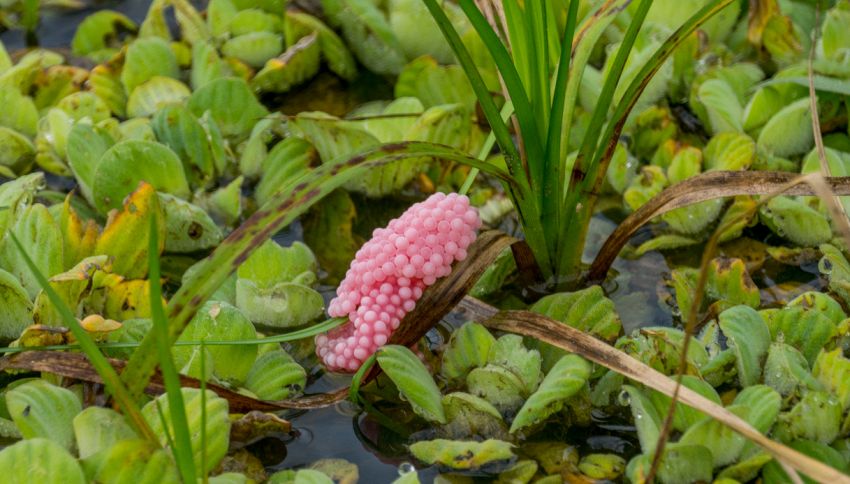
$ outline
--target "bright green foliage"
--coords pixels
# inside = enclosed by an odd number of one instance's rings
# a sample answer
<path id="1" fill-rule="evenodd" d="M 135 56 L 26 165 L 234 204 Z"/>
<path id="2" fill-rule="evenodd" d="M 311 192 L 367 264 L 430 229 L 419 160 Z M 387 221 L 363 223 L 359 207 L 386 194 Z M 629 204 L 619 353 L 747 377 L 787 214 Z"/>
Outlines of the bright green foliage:
<path id="1" fill-rule="evenodd" d="M 0 451 L 0 464 L 7 470 L 4 476 L 4 481 L 12 483 L 22 483 L 31 482 L 34 476 L 38 476 L 39 482 L 47 484 L 85 484 L 86 480 L 81 467 L 71 454 L 60 445 L 51 440 L 40 438 L 23 440 Z"/>
<path id="2" fill-rule="evenodd" d="M 10 415 L 24 438 L 43 438 L 51 440 L 67 450 L 72 450 L 75 444 L 72 423 L 73 418 L 81 411 L 81 403 L 77 395 L 67 389 L 56 386 L 42 380 L 33 380 L 20 385 L 6 392 L 6 405 Z"/>
<path id="3" fill-rule="evenodd" d="M 306 385 L 306 371 L 283 350 L 275 350 L 264 354 L 257 358 L 247 375 L 244 384 L 245 388 L 255 394 L 258 398 L 266 400 L 281 400 L 302 392 Z"/>
<path id="4" fill-rule="evenodd" d="M 90 480 L 106 484 L 130 482 L 142 484 L 180 483 L 179 475 L 170 455 L 164 450 L 146 441 L 134 439 L 124 439 L 83 460 L 83 469 Z"/>
<path id="5" fill-rule="evenodd" d="M 488 330 L 479 324 L 469 321 L 453 333 L 442 356 L 441 374 L 450 380 L 464 379 L 471 369 L 486 366 L 492 347 L 496 341 Z"/>
<path id="6" fill-rule="evenodd" d="M 88 407 L 76 415 L 73 419 L 73 427 L 78 454 L 82 460 L 99 452 L 107 451 L 120 441 L 134 439 L 138 437 L 126 422 L 123 416 L 113 410 L 99 407 Z"/>
<path id="7" fill-rule="evenodd" d="M 738 376 L 741 386 L 746 387 L 756 384 L 760 380 L 763 362 L 771 340 L 769 329 L 760 315 L 754 310 L 746 306 L 735 306 L 721 313 L 719 317 L 720 328 L 729 340 L 729 345 L 734 349 L 737 356 L 736 364 L 738 371 Z"/>
<path id="8" fill-rule="evenodd" d="M 445 423 L 446 419 L 441 402 L 441 395 L 435 383 L 428 370 L 415 354 L 405 347 L 394 345 L 388 345 L 381 348 L 378 353 L 377 361 L 383 371 L 387 374 L 416 413 L 427 420 L 439 423 Z"/>
<path id="9" fill-rule="evenodd" d="M 182 390 L 192 445 L 193 458 L 196 469 L 201 472 L 209 472 L 217 466 L 228 450 L 230 422 L 228 414 L 228 402 L 207 389 L 205 397 L 205 403 L 202 403 L 201 393 L 199 389 L 185 388 Z M 163 426 L 162 421 L 168 422 L 168 435 L 173 435 L 169 405 L 166 395 L 162 395 L 142 408 L 142 412 L 151 427 L 159 438 L 162 445 L 167 443 L 166 430 Z M 205 439 L 202 446 L 201 437 L 202 433 L 201 408 L 203 404 L 205 408 Z M 202 452 L 204 456 L 205 467 L 201 468 Z"/>
<path id="10" fill-rule="evenodd" d="M 208 356 L 205 362 L 206 370 L 222 380 L 234 382 L 244 382 L 257 356 L 257 347 L 253 345 L 233 345 L 199 346 L 182 346 L 174 348 L 174 357 L 178 368 L 181 372 L 200 378 L 200 360 L 203 350 Z M 250 321 L 236 308 L 224 302 L 209 302 L 200 309 L 181 336 L 179 340 L 192 341 L 236 341 L 256 338 L 256 331 Z"/>
<path id="11" fill-rule="evenodd" d="M 567 399 L 584 387 L 590 375 L 590 364 L 577 355 L 568 355 L 561 358 L 552 368 L 541 383 L 539 388 L 529 397 L 511 424 L 511 433 L 515 432 L 544 420 L 561 409 Z"/>

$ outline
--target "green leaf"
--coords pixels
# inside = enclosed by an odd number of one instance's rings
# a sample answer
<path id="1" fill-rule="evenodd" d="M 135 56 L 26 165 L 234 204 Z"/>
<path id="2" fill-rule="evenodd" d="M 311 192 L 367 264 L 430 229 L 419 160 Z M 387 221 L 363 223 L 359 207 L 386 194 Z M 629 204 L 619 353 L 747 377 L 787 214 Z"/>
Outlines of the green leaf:
<path id="1" fill-rule="evenodd" d="M 265 204 L 277 191 L 305 173 L 318 161 L 318 154 L 309 142 L 297 137 L 288 137 L 274 146 L 263 161 L 260 180 L 256 187 L 254 195 L 259 205 Z"/>
<path id="2" fill-rule="evenodd" d="M 836 397 L 825 392 L 815 391 L 808 391 L 803 394 L 801 398 L 790 411 L 782 414 L 775 433 L 784 440 L 806 439 L 822 443 L 827 445 L 833 442 L 841 430 L 842 410 L 841 404 Z"/>
<path id="3" fill-rule="evenodd" d="M 224 136 L 240 140 L 245 138 L 250 132 L 252 127 L 262 118 L 269 114 L 265 107 L 258 101 L 244 80 L 237 78 L 220 78 L 211 81 L 196 90 L 189 99 L 188 107 L 198 118 L 208 111 Z"/>
<path id="4" fill-rule="evenodd" d="M 34 102 L 31 98 L 20 93 L 17 89 L 10 87 L 4 87 L 0 92 L 0 104 L 6 107 L 0 115 L 0 125 L 32 137 L 36 135 L 39 116 L 37 109 Z"/>
<path id="5" fill-rule="evenodd" d="M 429 371 L 415 354 L 405 347 L 396 345 L 387 345 L 378 350 L 377 361 L 381 368 L 393 382 L 407 401 L 411 404 L 413 411 L 430 422 L 446 423 L 446 419 L 441 402 L 441 395 Z"/>
<path id="6" fill-rule="evenodd" d="M 759 209 L 760 220 L 779 236 L 785 238 L 798 245 L 805 246 L 815 246 L 829 241 L 832 237 L 832 232 L 828 219 L 818 211 L 799 200 L 784 196 L 778 196 L 771 199 Z"/>
<path id="7" fill-rule="evenodd" d="M 158 191 L 169 193 L 182 198 L 188 198 L 190 191 L 180 159 L 170 148 L 155 142 L 138 140 L 129 140 L 118 143 L 105 152 L 98 163 L 94 174 L 93 197 L 99 212 L 105 213 L 112 209 L 121 207 L 123 199 L 137 188 L 141 180 L 149 183 Z"/>
<path id="8" fill-rule="evenodd" d="M 10 234 L 27 244 L 29 255 L 35 262 L 35 267 L 43 274 L 50 276 L 61 272 L 64 264 L 63 253 L 63 242 L 61 228 L 45 206 L 40 204 L 34 204 L 17 213 L 15 222 L 8 228 L 4 238 L 0 242 L 0 267 L 19 279 L 21 285 L 26 291 L 31 300 L 35 297 L 40 288 L 36 275 L 28 266 L 24 257 L 12 244 Z"/>
<path id="9" fill-rule="evenodd" d="M 462 68 L 456 65 L 439 65 L 435 59 L 424 55 L 407 64 L 401 72 L 395 85 L 395 98 L 411 97 L 420 100 L 425 107 L 431 107 L 446 104 L 462 104 L 470 110 L 474 108 L 475 96 Z"/>
<path id="10" fill-rule="evenodd" d="M 492 346 L 496 343 L 496 340 L 486 328 L 476 322 L 468 322 L 452 333 L 448 343 L 442 355 L 441 374 L 450 380 L 463 380 L 472 369 L 485 366 L 488 361 Z"/>
<path id="11" fill-rule="evenodd" d="M 578 355 L 568 355 L 562 357 L 551 369 L 538 388 L 523 405 L 511 425 L 510 432 L 514 433 L 520 430 L 543 421 L 553 414 L 561 410 L 565 402 L 585 386 L 590 375 L 591 368 L 590 364 Z"/>
<path id="12" fill-rule="evenodd" d="M 489 364 L 483 367 L 474 368 L 466 375 L 466 385 L 469 392 L 486 400 L 504 414 L 512 413 L 518 410 L 526 400 L 525 384 L 514 372 L 497 365 Z"/>
<path id="13" fill-rule="evenodd" d="M 90 203 L 94 205 L 94 199 L 92 193 L 92 188 L 94 184 L 94 177 L 97 165 L 105 152 L 114 144 L 114 140 L 105 130 L 82 123 L 76 123 L 72 128 L 68 136 L 67 149 L 67 155 L 70 167 L 74 174 L 81 193 Z"/>
<path id="14" fill-rule="evenodd" d="M 813 133 L 811 122 L 810 99 L 807 97 L 793 102 L 782 109 L 769 120 L 759 134 L 757 140 L 758 147 L 776 156 L 787 157 L 802 154 L 810 150 L 813 144 Z"/>
<path id="15" fill-rule="evenodd" d="M 279 16 L 268 13 L 256 8 L 249 8 L 240 11 L 233 16 L 229 24 L 229 32 L 234 37 L 254 32 L 269 32 L 273 33 L 282 31 L 281 20 Z"/>
<path id="16" fill-rule="evenodd" d="M 521 336 L 508 334 L 501 336 L 491 347 L 487 363 L 499 366 L 508 370 L 515 374 L 523 384 L 523 393 L 526 397 L 531 394 L 537 389 L 541 376 L 541 360 L 540 353 L 536 350 L 526 350 Z"/>
<path id="17" fill-rule="evenodd" d="M 543 297 L 535 303 L 529 309 L 573 327 L 610 343 L 614 341 L 622 333 L 622 324 L 615 308 L 613 301 L 606 297 L 600 286 L 592 286 L 579 291 L 564 293 L 558 293 Z M 539 349 L 543 359 L 543 367 L 547 372 L 566 352 L 546 343 L 534 341 L 528 344 Z"/>
<path id="18" fill-rule="evenodd" d="M 844 357 L 840 348 L 831 351 L 823 350 L 819 355 L 814 365 L 812 372 L 815 378 L 823 384 L 825 388 L 838 398 L 844 410 L 850 407 L 850 360 Z"/>
<path id="19" fill-rule="evenodd" d="M 676 484 L 686 482 L 710 482 L 713 474 L 712 457 L 710 450 L 701 445 L 691 445 L 678 442 L 669 444 L 665 447 L 664 454 L 660 461 L 660 465 L 658 469 L 658 479 L 665 484 Z M 644 482 L 648 474 L 653 455 L 645 453 L 632 459 L 627 467 L 626 474 L 631 482 Z"/>
<path id="20" fill-rule="evenodd" d="M 382 12 L 369 0 L 322 0 L 321 4 L 332 26 L 340 27 L 343 35 L 351 49 L 362 64 L 375 73 L 397 75 L 401 70 L 405 62 L 404 52 Z"/>
<path id="21" fill-rule="evenodd" d="M 284 350 L 275 350 L 264 354 L 257 358 L 246 377 L 244 387 L 261 399 L 268 400 L 282 400 L 293 396 L 302 393 L 306 385 L 306 370 L 297 363 Z"/>
<path id="22" fill-rule="evenodd" d="M 630 407 L 640 443 L 641 449 L 645 454 L 651 454 L 655 450 L 660 433 L 662 424 L 662 420 L 651 401 L 644 392 L 637 388 L 629 385 L 624 385 L 621 396 L 621 402 L 625 399 Z"/>
<path id="23" fill-rule="evenodd" d="M 785 307 L 801 307 L 814 310 L 824 315 L 836 325 L 840 324 L 847 316 L 840 303 L 826 293 L 814 291 L 808 291 L 798 296 L 789 302 Z"/>
<path id="24" fill-rule="evenodd" d="M 507 442 L 492 439 L 481 442 L 469 441 L 456 441 L 440 439 L 417 442 L 409 446 L 410 451 L 417 459 L 430 465 L 437 464 L 459 470 L 466 470 L 477 469 L 490 463 L 509 460 L 514 457 L 513 445 Z"/>
<path id="25" fill-rule="evenodd" d="M 207 390 L 202 400 L 201 390 L 191 388 L 182 388 L 191 439 L 194 463 L 199 472 L 204 473 L 209 472 L 216 467 L 227 452 L 229 444 L 230 421 L 228 413 L 228 404 L 226 400 L 217 396 L 214 392 Z M 173 435 L 174 431 L 170 414 L 169 400 L 166 395 L 161 395 L 143 407 L 142 412 L 151 427 L 159 438 L 161 445 L 168 445 L 168 440 L 166 434 Z M 202 415 L 205 416 L 205 432 L 202 428 Z M 163 428 L 163 421 L 168 422 L 168 429 Z M 201 439 L 202 431 L 205 435 L 205 441 Z M 203 460 L 205 467 L 200 467 Z M 205 399 L 205 406 L 201 401 Z M 202 404 L 204 409 L 202 413 Z"/>
<path id="26" fill-rule="evenodd" d="M 154 115 L 160 108 L 172 104 L 182 104 L 191 94 L 191 90 L 184 84 L 176 79 L 160 76 L 154 76 L 137 86 L 131 93 L 128 100 L 126 109 L 129 117 L 146 117 Z"/>
<path id="27" fill-rule="evenodd" d="M 272 241 L 267 241 L 239 267 L 237 272 L 236 293 L 236 304 L 247 317 L 256 323 L 277 327 L 300 326 L 320 316 L 324 306 L 322 296 L 310 287 L 316 283 L 316 259 L 309 247 L 297 241 L 290 248 L 284 248 Z"/>
<path id="28" fill-rule="evenodd" d="M 799 350 L 810 364 L 814 364 L 819 352 L 837 335 L 836 324 L 827 315 L 815 309 L 798 306 L 790 306 L 770 314 L 767 318 L 767 323 L 773 339 L 786 343 Z"/>
<path id="29" fill-rule="evenodd" d="M 250 321 L 238 309 L 224 302 L 209 302 L 198 311 L 181 336 L 177 341 L 236 341 L 256 338 L 256 331 Z M 257 347 L 253 345 L 210 345 L 202 347 L 210 354 L 206 364 L 217 378 L 230 382 L 241 383 L 245 380 L 257 356 Z M 198 346 L 180 346 L 173 349 L 175 363 L 181 372 L 187 372 L 192 364 L 199 364 L 196 360 L 202 348 Z M 190 372 L 190 376 L 202 377 L 194 372 Z"/>
<path id="30" fill-rule="evenodd" d="M 697 97 L 704 106 L 707 112 L 711 133 L 716 134 L 726 132 L 742 132 L 743 109 L 735 93 L 727 83 L 720 79 L 708 79 L 699 86 Z"/>
<path id="31" fill-rule="evenodd" d="M 269 60 L 279 55 L 283 52 L 283 39 L 281 35 L 269 32 L 256 31 L 234 37 L 225 42 L 221 49 L 222 53 L 226 56 L 238 59 L 252 67 L 257 68 L 261 68 Z"/>
<path id="32" fill-rule="evenodd" d="M 158 140 L 172 149 L 180 158 L 183 162 L 184 170 L 193 185 L 206 185 L 215 175 L 215 166 L 211 147 L 203 127 L 196 117 L 183 105 L 168 105 L 158 110 L 152 121 L 152 127 Z"/>
<path id="33" fill-rule="evenodd" d="M 168 77 L 177 79 L 179 75 L 179 68 L 174 52 L 165 40 L 155 37 L 149 37 L 136 40 L 128 47 L 121 76 L 121 80 L 127 93 L 132 93 L 136 87 L 156 76 Z"/>
<path id="34" fill-rule="evenodd" d="M 659 193 L 669 184 L 663 171 L 660 167 L 650 165 L 642 168 L 623 194 L 623 199 L 628 207 L 632 210 L 636 210 Z"/>
<path id="35" fill-rule="evenodd" d="M 770 347 L 764 370 L 764 383 L 773 388 L 784 397 L 804 392 L 808 390 L 818 390 L 823 387 L 811 374 L 807 360 L 796 348 L 781 342 L 775 342 Z"/>
<path id="36" fill-rule="evenodd" d="M 217 50 L 210 43 L 204 42 L 198 42 L 193 45 L 192 56 L 192 63 L 190 75 L 191 85 L 196 91 L 213 80 L 226 77 L 229 71 L 228 67 L 220 57 Z M 212 5 L 218 2 L 212 1 L 208 10 L 208 15 L 210 15 Z"/>
<path id="37" fill-rule="evenodd" d="M 312 33 L 299 40 L 278 57 L 269 59 L 251 81 L 251 86 L 255 91 L 264 92 L 284 93 L 315 76 L 319 72 L 321 51 L 317 33 Z"/>
<path id="38" fill-rule="evenodd" d="M 705 418 L 705 414 L 698 410 L 678 402 L 677 403 L 672 424 L 674 429 L 683 432 L 698 422 Z M 716 403 L 721 405 L 721 400 L 716 390 L 706 381 L 692 375 L 682 375 L 682 386 L 694 391 Z M 659 415 L 666 415 L 670 407 L 672 400 L 669 396 L 656 391 L 651 391 L 648 396 L 653 403 Z"/>
<path id="39" fill-rule="evenodd" d="M 0 127 L 0 145 L 4 146 L 0 155 L 0 167 L 5 167 L 16 173 L 22 173 L 30 167 L 37 149 L 29 139 L 16 131 L 5 127 Z"/>
<path id="40" fill-rule="evenodd" d="M 186 201 L 165 193 L 159 194 L 160 204 L 165 217 L 165 250 L 170 253 L 188 253 L 211 249 L 217 246 L 223 238 L 222 231 L 204 210 L 197 206 Z"/>
<path id="41" fill-rule="evenodd" d="M 285 14 L 285 32 L 287 39 L 287 45 L 293 45 L 297 39 L 307 35 L 311 32 L 316 32 L 318 36 L 318 44 L 321 50 L 321 54 L 330 70 L 337 75 L 346 80 L 351 81 L 357 77 L 357 65 L 347 46 L 335 32 L 318 19 L 306 13 L 288 9 Z"/>
<path id="42" fill-rule="evenodd" d="M 120 441 L 139 438 L 129 426 L 123 416 L 111 409 L 92 406 L 83 410 L 73 418 L 73 427 L 79 458 L 84 459 L 97 453 L 111 448 Z"/>
<path id="43" fill-rule="evenodd" d="M 758 312 L 747 306 L 739 305 L 723 311 L 718 318 L 720 327 L 728 339 L 729 344 L 735 351 L 737 357 L 736 364 L 738 371 L 738 375 L 741 386 L 746 387 L 758 383 L 761 377 L 762 365 L 771 341 L 770 334 L 768 327 Z"/>
<path id="44" fill-rule="evenodd" d="M 748 169 L 752 164 L 755 159 L 756 149 L 755 143 L 750 137 L 745 134 L 728 132 L 719 134 L 711 138 L 703 152 L 706 171 L 713 170 L 728 170 L 735 171 Z"/>
<path id="45" fill-rule="evenodd" d="M 21 333 L 30 323 L 32 319 L 31 314 L 33 307 L 30 297 L 18 279 L 10 273 L 4 270 L 0 269 L 0 337 L 11 340 L 19 337 Z"/>
<path id="46" fill-rule="evenodd" d="M 177 484 L 181 481 L 173 461 L 166 451 L 147 441 L 134 439 L 119 441 L 98 453 L 83 460 L 83 467 L 90 481 L 105 484 L 120 484 L 130 482 L 141 484 Z"/>
<path id="47" fill-rule="evenodd" d="M 22 441 L 7 447 L 0 451 L 0 463 L 6 471 L 3 478 L 8 482 L 22 483 L 31 482 L 34 476 L 38 476 L 39 482 L 45 484 L 83 484 L 87 482 L 82 469 L 73 456 L 64 448 L 51 440 L 36 438 Z"/>
<path id="48" fill-rule="evenodd" d="M 25 439 L 43 438 L 48 439 L 67 450 L 71 450 L 74 446 L 74 431 L 72 425 L 72 420 L 81 410 L 81 403 L 78 397 L 70 390 L 53 385 L 43 380 L 33 380 L 20 385 L 6 392 L 6 405 L 12 419 Z"/>
<path id="49" fill-rule="evenodd" d="M 818 267 L 820 272 L 828 276 L 829 282 L 829 289 L 839 296 L 845 303 L 850 301 L 850 264 L 839 249 L 834 246 L 827 244 L 822 244 L 819 248 L 824 257 L 819 261 Z"/>
<path id="50" fill-rule="evenodd" d="M 78 56 L 89 56 L 101 59 L 109 56 L 113 50 L 108 45 L 109 40 L 116 37 L 119 31 L 136 31 L 136 25 L 131 19 L 116 11 L 103 9 L 86 16 L 77 27 L 71 43 L 71 51 Z"/>

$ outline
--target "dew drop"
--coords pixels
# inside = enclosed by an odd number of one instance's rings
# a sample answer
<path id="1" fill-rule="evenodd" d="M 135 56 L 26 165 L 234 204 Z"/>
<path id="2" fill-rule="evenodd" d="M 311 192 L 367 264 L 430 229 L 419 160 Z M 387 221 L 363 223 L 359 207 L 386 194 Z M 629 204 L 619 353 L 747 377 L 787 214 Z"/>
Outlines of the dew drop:
<path id="1" fill-rule="evenodd" d="M 398 467 L 398 472 L 399 476 L 404 476 L 412 472 L 416 472 L 416 469 L 414 465 L 408 462 L 402 462 Z"/>
<path id="2" fill-rule="evenodd" d="M 833 270 L 833 266 L 831 262 L 827 257 L 823 257 L 818 264 L 819 271 L 823 274 L 827 275 L 831 274 L 832 270 Z"/>

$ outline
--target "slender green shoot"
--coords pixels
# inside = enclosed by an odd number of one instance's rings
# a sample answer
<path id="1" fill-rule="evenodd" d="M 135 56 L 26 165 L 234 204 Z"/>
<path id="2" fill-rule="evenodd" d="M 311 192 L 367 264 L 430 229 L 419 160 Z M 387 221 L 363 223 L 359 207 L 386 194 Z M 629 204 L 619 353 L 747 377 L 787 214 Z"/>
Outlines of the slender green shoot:
<path id="1" fill-rule="evenodd" d="M 168 322 L 162 302 L 162 294 L 160 280 L 159 248 L 157 220 L 155 216 L 150 217 L 150 232 L 148 252 L 151 316 L 153 324 L 152 330 L 156 336 L 159 364 L 161 370 L 169 404 L 171 422 L 174 432 L 174 444 L 172 448 L 176 462 L 184 482 L 191 483 L 197 482 L 189 429 L 179 376 L 171 354 L 168 333 Z"/>
<path id="2" fill-rule="evenodd" d="M 207 441 L 206 422 L 207 422 L 206 399 L 207 382 L 205 377 L 200 379 L 201 403 L 201 446 L 200 467 L 203 473 L 202 478 L 203 484 L 209 483 L 209 477 L 206 471 Z M 206 375 L 206 352 L 203 340 L 200 346 L 200 375 Z"/>
<path id="3" fill-rule="evenodd" d="M 493 131 L 491 131 L 486 138 L 484 143 L 479 151 L 477 158 L 483 161 L 485 161 L 492 150 L 496 139 Z M 458 193 L 465 196 L 471 187 L 480 171 L 478 168 L 472 168 L 466 178 Z M 513 107 L 511 102 L 507 101 L 502 108 L 500 115 L 503 122 L 507 122 L 507 121 L 513 113 Z"/>

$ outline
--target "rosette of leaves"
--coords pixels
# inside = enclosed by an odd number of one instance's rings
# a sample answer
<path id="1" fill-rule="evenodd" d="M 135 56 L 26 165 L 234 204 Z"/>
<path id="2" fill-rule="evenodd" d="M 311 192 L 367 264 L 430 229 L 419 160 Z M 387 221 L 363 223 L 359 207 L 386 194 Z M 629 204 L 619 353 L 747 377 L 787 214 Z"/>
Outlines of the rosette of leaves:
<path id="1" fill-rule="evenodd" d="M 317 262 L 311 250 L 304 243 L 297 242 L 285 249 L 273 241 L 268 241 L 263 244 L 237 269 L 235 285 L 235 304 L 243 314 L 256 324 L 278 328 L 301 326 L 312 321 L 321 315 L 324 308 L 324 302 L 321 295 L 314 289 L 317 282 Z"/>

